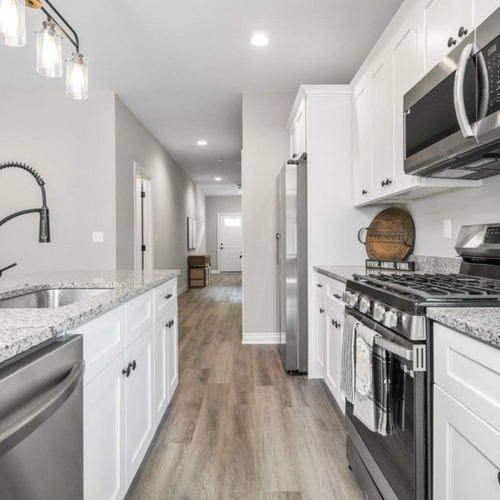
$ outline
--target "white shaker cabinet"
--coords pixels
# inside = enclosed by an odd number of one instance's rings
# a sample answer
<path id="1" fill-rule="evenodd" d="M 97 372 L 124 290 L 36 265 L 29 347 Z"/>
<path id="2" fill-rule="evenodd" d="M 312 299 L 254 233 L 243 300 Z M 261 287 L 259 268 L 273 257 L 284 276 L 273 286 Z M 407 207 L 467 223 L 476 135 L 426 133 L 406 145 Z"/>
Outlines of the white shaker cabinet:
<path id="1" fill-rule="evenodd" d="M 500 7 L 500 0 L 472 0 L 472 18 L 474 27 L 476 27 L 480 24 L 491 14 L 498 8 Z"/>
<path id="2" fill-rule="evenodd" d="M 306 137 L 306 103 L 304 99 L 300 105 L 295 115 L 291 124 L 289 133 L 290 135 L 290 158 L 300 158 L 303 154 L 307 152 Z"/>
<path id="3" fill-rule="evenodd" d="M 500 433 L 439 387 L 435 385 L 434 396 L 434 437 L 433 476 L 434 480 L 433 489 L 435 499 L 464 500 L 478 499 L 485 500 L 497 500 L 500 496 Z"/>
<path id="4" fill-rule="evenodd" d="M 371 196 L 372 190 L 372 120 L 371 97 L 371 87 L 365 78 L 354 90 L 354 113 L 355 117 L 354 126 L 354 159 L 353 182 L 353 196 L 355 205 L 362 204 L 367 197 Z"/>
<path id="5" fill-rule="evenodd" d="M 342 333 L 344 321 L 344 315 L 328 304 L 326 307 L 326 324 L 325 328 L 326 336 L 326 358 L 325 381 L 332 394 L 343 412 L 345 412 L 345 403 L 340 392 L 342 356 L 341 358 L 342 348 Z"/>
<path id="6" fill-rule="evenodd" d="M 169 396 L 169 402 L 171 401 L 179 382 L 178 355 L 178 326 L 177 305 L 171 311 L 171 326 L 168 331 L 168 374 Z"/>
<path id="7" fill-rule="evenodd" d="M 125 389 L 126 381 L 122 371 L 126 365 L 126 356 L 123 352 L 84 388 L 84 495 L 86 500 L 120 500 L 125 496 L 126 488 L 125 455 L 126 421 Z"/>
<path id="8" fill-rule="evenodd" d="M 325 309 L 326 305 L 324 301 L 317 296 L 316 307 L 316 329 L 315 333 L 316 341 L 316 362 L 322 378 L 324 378 L 325 367 L 326 347 L 326 336 L 325 338 L 326 322 Z"/>
<path id="9" fill-rule="evenodd" d="M 153 344 L 154 340 L 154 329 L 152 326 L 127 349 L 127 369 L 130 368 L 130 375 L 126 375 L 126 418 L 127 424 L 126 447 L 126 454 L 127 488 L 129 487 L 147 451 L 155 432 L 154 405 L 154 384 L 153 380 L 154 366 Z"/>

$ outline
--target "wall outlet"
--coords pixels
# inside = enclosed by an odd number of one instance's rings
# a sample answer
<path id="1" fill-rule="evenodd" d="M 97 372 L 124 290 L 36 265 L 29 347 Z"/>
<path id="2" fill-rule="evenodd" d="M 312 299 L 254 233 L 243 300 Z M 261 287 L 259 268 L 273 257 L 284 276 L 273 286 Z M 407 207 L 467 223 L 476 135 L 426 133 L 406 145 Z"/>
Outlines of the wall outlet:
<path id="1" fill-rule="evenodd" d="M 102 232 L 93 232 L 93 237 L 92 241 L 95 243 L 103 243 L 104 241 L 104 233 Z"/>
<path id="2" fill-rule="evenodd" d="M 451 219 L 447 219 L 442 222 L 444 222 L 443 227 L 443 233 L 444 239 L 450 239 L 452 238 L 452 234 Z"/>

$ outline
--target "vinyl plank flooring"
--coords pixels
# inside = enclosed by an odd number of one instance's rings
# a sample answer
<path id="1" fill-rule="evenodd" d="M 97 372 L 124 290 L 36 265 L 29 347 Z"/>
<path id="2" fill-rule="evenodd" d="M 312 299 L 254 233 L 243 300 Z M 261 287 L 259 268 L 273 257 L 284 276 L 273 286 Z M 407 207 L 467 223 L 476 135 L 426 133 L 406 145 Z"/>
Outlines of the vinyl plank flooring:
<path id="1" fill-rule="evenodd" d="M 214 275 L 212 284 L 205 288 L 191 289 L 179 296 L 179 385 L 157 438 L 130 489 L 127 500 L 363 500 L 345 457 L 345 435 L 342 419 L 324 383 L 304 377 L 291 377 L 284 371 L 277 347 L 273 345 L 242 345 L 241 275 Z"/>

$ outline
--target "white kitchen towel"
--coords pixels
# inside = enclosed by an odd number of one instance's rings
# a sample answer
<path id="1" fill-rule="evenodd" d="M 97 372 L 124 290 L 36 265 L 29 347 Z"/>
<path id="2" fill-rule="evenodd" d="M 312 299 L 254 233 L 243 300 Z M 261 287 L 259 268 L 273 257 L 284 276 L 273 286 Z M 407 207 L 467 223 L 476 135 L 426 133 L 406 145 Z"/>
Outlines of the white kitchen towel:
<path id="1" fill-rule="evenodd" d="M 342 342 L 342 348 L 341 383 L 341 392 L 348 402 L 354 403 L 355 389 L 355 352 L 356 326 L 361 323 L 352 316 L 347 314 L 344 323 Z"/>
<path id="2" fill-rule="evenodd" d="M 373 361 L 373 346 L 374 338 L 380 334 L 362 324 L 356 326 L 356 347 L 355 364 L 356 378 L 354 408 L 354 415 L 365 425 L 374 432 L 378 431 L 373 389 L 374 380 Z"/>

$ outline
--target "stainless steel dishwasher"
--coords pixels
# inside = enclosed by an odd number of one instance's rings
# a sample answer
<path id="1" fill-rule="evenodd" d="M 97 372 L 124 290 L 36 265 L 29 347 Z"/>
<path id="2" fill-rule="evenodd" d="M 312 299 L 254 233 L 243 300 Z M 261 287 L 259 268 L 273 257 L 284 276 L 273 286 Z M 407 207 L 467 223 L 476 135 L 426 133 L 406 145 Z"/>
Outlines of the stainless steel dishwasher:
<path id="1" fill-rule="evenodd" d="M 53 343 L 30 355 L 0 370 L 0 500 L 83 500 L 83 381 L 84 367 L 81 336 L 73 336 L 66 340 Z"/>

